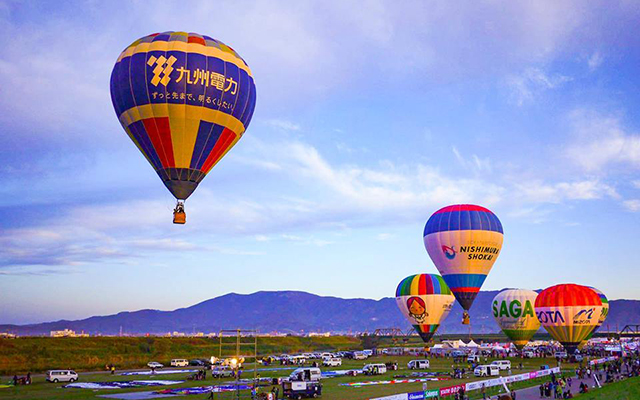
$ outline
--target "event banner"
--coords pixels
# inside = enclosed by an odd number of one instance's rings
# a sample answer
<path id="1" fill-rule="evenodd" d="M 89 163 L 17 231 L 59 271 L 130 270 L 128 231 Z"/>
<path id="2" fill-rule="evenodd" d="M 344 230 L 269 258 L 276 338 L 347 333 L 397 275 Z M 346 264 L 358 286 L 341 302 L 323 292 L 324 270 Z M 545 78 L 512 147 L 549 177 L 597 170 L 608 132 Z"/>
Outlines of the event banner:
<path id="1" fill-rule="evenodd" d="M 421 391 L 419 392 L 405 393 L 393 395 L 371 399 L 372 400 L 422 400 L 427 399 L 436 398 L 440 395 L 440 391 L 437 389 L 431 389 L 433 390 Z"/>
<path id="2" fill-rule="evenodd" d="M 523 381 L 537 378 L 550 375 L 552 373 L 560 373 L 560 367 L 555 367 L 551 369 L 540 370 L 522 374 L 497 378 L 488 380 L 466 383 L 466 391 L 477 390 L 481 389 L 483 385 L 486 388 L 490 387 L 503 385 L 505 383 L 510 383 L 518 381 Z"/>
<path id="3" fill-rule="evenodd" d="M 615 356 L 612 356 L 608 357 L 592 360 L 588 363 L 591 365 L 601 364 L 604 363 L 616 360 L 619 357 Z"/>
<path id="4" fill-rule="evenodd" d="M 551 375 L 551 373 L 560 374 L 560 367 L 553 367 L 555 368 L 541 370 L 515 375 L 502 377 L 481 381 L 471 382 L 464 385 L 455 385 L 437 389 L 429 390 L 422 392 L 405 393 L 382 397 L 371 399 L 372 400 L 420 400 L 438 397 L 442 397 L 454 395 L 463 388 L 467 391 L 478 390 L 484 386 L 486 388 L 497 386 L 519 381 L 523 381 Z M 612 357 L 608 357 L 600 360 L 616 359 Z"/>

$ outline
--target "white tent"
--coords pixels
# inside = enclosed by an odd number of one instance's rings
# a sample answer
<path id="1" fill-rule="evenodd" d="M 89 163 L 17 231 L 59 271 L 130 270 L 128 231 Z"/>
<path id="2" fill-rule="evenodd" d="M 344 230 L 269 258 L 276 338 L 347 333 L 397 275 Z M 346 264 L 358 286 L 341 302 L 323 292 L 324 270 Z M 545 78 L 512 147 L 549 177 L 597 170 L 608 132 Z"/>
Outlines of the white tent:
<path id="1" fill-rule="evenodd" d="M 476 348 L 480 347 L 475 341 L 471 340 L 467 345 L 466 343 L 466 347 L 471 348 Z"/>

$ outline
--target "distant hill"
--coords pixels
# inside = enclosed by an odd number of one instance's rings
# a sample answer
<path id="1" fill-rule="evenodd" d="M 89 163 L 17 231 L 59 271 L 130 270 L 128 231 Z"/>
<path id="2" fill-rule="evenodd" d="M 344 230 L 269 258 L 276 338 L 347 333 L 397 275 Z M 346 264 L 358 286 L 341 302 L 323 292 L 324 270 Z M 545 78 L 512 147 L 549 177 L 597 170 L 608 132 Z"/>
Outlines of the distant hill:
<path id="1" fill-rule="evenodd" d="M 92 334 L 116 335 L 121 331 L 128 334 L 161 334 L 169 332 L 216 332 L 222 329 L 256 329 L 263 333 L 278 332 L 293 333 L 327 331 L 338 333 L 373 331 L 377 328 L 398 327 L 405 329 L 410 327 L 398 310 L 394 298 L 384 298 L 380 300 L 362 299 L 348 299 L 320 296 L 304 292 L 292 291 L 263 291 L 245 295 L 232 293 L 208 300 L 192 306 L 171 311 L 145 310 L 126 312 L 105 316 L 96 316 L 81 320 L 71 321 L 66 320 L 26 325 L 0 325 L 0 332 L 10 332 L 22 335 L 46 335 L 53 330 L 71 329 Z M 500 331 L 491 314 L 491 302 L 498 291 L 482 291 L 478 296 L 471 310 L 473 333 L 492 333 Z M 608 323 L 613 331 L 617 325 L 620 329 L 628 323 L 640 323 L 640 300 L 615 300 L 610 302 L 610 311 L 604 329 Z M 462 313 L 460 306 L 456 303 L 450 315 L 440 328 L 439 333 L 467 333 L 469 328 L 460 324 Z"/>

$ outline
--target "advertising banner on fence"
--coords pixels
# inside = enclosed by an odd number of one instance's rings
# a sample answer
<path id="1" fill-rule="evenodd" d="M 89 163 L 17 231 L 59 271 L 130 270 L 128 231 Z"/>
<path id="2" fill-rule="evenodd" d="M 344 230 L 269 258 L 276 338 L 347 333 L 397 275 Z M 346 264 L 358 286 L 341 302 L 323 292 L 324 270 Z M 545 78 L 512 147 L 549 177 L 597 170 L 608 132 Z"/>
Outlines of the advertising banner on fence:
<path id="1" fill-rule="evenodd" d="M 619 357 L 615 356 L 609 356 L 611 357 L 607 357 L 599 359 L 592 360 L 588 363 L 591 365 L 601 364 L 607 362 L 613 361 L 617 359 Z"/>
<path id="2" fill-rule="evenodd" d="M 408 400 L 408 393 L 401 393 L 403 394 L 399 394 L 382 397 L 376 398 L 370 400 Z"/>
<path id="3" fill-rule="evenodd" d="M 554 367 L 556 368 L 530 372 L 512 376 L 509 376 L 486 380 L 482 381 L 472 382 L 466 384 L 466 391 L 478 390 L 482 388 L 483 384 L 485 388 L 496 386 L 500 386 L 506 383 L 510 383 L 518 381 L 523 381 L 549 375 L 553 372 L 557 374 L 561 372 L 559 367 Z"/>
<path id="4" fill-rule="evenodd" d="M 453 385 L 455 386 L 443 387 L 445 388 L 440 388 L 440 396 L 448 396 L 453 395 L 459 391 L 461 389 L 465 387 L 465 385 Z"/>
<path id="5" fill-rule="evenodd" d="M 467 391 L 478 390 L 484 386 L 486 388 L 497 386 L 519 381 L 523 381 L 551 375 L 551 373 L 560 374 L 560 367 L 555 367 L 551 369 L 540 370 L 511 376 L 502 377 L 481 381 L 467 383 L 466 385 L 455 385 L 438 389 L 429 390 L 422 392 L 405 393 L 372 399 L 370 400 L 419 400 L 439 397 L 452 396 L 463 388 Z M 591 362 L 607 362 L 616 357 L 607 357 L 606 359 L 594 360 Z"/>

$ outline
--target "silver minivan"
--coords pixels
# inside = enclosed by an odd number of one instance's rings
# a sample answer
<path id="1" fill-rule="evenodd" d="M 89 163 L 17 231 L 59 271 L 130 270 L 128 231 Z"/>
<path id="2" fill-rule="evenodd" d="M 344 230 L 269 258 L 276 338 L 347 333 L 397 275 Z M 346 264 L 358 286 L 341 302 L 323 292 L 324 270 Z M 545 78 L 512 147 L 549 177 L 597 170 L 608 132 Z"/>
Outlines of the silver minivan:
<path id="1" fill-rule="evenodd" d="M 56 383 L 59 382 L 74 382 L 78 380 L 78 375 L 75 371 L 71 370 L 51 370 L 47 372 L 46 379 L 47 381 Z"/>

